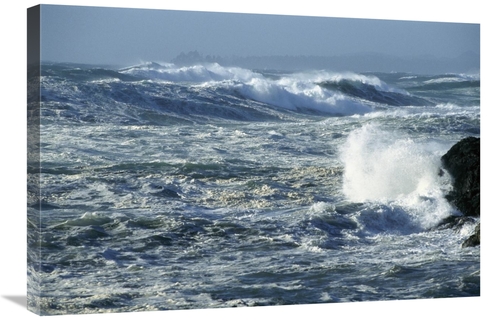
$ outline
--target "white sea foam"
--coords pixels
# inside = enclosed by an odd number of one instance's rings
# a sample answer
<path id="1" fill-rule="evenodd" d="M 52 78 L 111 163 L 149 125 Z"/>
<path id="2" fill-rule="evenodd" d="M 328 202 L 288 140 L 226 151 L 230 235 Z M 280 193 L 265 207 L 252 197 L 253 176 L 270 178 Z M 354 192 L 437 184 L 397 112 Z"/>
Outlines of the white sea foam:
<path id="1" fill-rule="evenodd" d="M 424 84 L 441 83 L 459 82 L 466 81 L 476 81 L 480 79 L 480 75 L 478 74 L 451 74 L 449 75 L 429 80 L 423 82 Z"/>
<path id="2" fill-rule="evenodd" d="M 214 64 L 210 64 L 187 66 L 180 67 L 173 64 L 151 64 L 151 63 L 125 69 L 121 71 L 122 73 L 146 78 L 154 80 L 161 80 L 175 82 L 185 82 L 202 83 L 216 81 L 236 80 L 237 81 L 247 81 L 256 77 L 262 77 L 261 75 L 248 70 L 236 67 L 223 67 L 215 63 Z"/>
<path id="3" fill-rule="evenodd" d="M 332 92 L 322 88 L 318 85 L 309 81 L 305 81 L 295 78 L 286 78 L 276 81 L 263 78 L 254 78 L 250 81 L 245 83 L 237 84 L 235 87 L 239 93 L 251 99 L 294 111 L 307 109 L 326 113 L 343 115 L 362 114 L 373 111 L 371 107 L 349 98 L 339 93 Z"/>
<path id="4" fill-rule="evenodd" d="M 235 90 L 240 94 L 250 99 L 294 111 L 306 109 L 340 115 L 363 114 L 372 111 L 372 108 L 358 101 L 341 94 L 322 88 L 318 83 L 325 81 L 338 81 L 346 79 L 372 85 L 382 91 L 395 92 L 400 90 L 389 86 L 374 76 L 366 76 L 352 73 L 344 74 L 328 72 L 300 73 L 287 75 L 277 79 L 266 78 L 262 74 L 238 67 L 225 67 L 215 64 L 194 65 L 187 67 L 179 67 L 172 65 L 147 64 L 122 70 L 122 73 L 158 80 L 173 82 L 190 82 L 203 87 L 212 86 Z"/>

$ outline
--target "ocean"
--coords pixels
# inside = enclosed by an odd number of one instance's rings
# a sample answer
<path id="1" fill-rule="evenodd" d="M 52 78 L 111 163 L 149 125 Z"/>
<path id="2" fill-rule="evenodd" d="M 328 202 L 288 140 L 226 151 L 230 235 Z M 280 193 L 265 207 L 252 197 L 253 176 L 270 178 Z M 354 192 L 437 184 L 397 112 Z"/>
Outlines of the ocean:
<path id="1" fill-rule="evenodd" d="M 452 176 L 441 172 L 440 158 L 458 141 L 468 136 L 480 137 L 480 74 L 351 73 L 320 70 L 293 72 L 278 70 L 254 70 L 210 64 L 187 66 L 151 62 L 120 69 L 86 65 L 42 63 L 40 83 L 40 144 L 34 152 L 39 152 L 40 168 L 28 167 L 28 177 L 39 175 L 40 192 L 29 192 L 28 201 L 28 292 L 28 307 L 46 315 L 330 303 L 480 296 L 480 246 L 465 248 L 461 245 L 473 232 L 481 218 L 470 219 L 463 225 L 451 228 L 439 227 L 443 218 L 462 215 L 443 198 L 451 189 Z"/>

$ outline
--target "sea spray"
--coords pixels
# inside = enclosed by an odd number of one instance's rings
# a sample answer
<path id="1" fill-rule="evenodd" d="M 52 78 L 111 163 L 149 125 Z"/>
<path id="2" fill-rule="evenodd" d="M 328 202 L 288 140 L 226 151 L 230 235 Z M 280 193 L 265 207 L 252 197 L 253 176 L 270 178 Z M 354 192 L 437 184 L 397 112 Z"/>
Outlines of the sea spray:
<path id="1" fill-rule="evenodd" d="M 451 187 L 449 175 L 445 172 L 440 174 L 440 154 L 433 145 L 415 141 L 397 132 L 391 132 L 381 129 L 377 124 L 367 124 L 358 129 L 351 132 L 341 150 L 341 160 L 344 165 L 343 192 L 350 201 L 357 202 L 369 202 L 387 205 L 386 210 L 380 208 L 376 210 L 399 212 L 396 208 L 404 208 L 403 212 L 418 220 L 422 227 L 427 228 L 433 226 L 445 217 L 452 213 L 452 209 L 444 198 L 444 194 Z"/>

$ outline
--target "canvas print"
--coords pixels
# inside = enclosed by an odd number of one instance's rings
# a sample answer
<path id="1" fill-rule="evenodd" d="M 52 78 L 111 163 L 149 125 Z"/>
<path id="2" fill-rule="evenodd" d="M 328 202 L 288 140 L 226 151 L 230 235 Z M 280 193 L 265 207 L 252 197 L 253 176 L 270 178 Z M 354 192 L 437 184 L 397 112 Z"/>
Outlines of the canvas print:
<path id="1" fill-rule="evenodd" d="M 479 24 L 407 21 L 52 5 L 28 8 L 28 188 L 27 211 L 28 245 L 28 310 L 41 315 L 55 315 L 185 309 L 241 307 L 465 297 L 480 296 L 480 93 Z"/>

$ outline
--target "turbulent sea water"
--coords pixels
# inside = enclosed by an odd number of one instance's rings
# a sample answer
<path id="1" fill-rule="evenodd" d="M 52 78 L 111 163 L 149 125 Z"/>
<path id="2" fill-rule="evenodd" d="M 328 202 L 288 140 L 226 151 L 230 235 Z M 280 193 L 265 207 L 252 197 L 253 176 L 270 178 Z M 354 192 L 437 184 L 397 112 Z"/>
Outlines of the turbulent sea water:
<path id="1" fill-rule="evenodd" d="M 436 227 L 443 218 L 461 214 L 443 198 L 451 187 L 448 174 L 440 175 L 440 158 L 454 143 L 467 136 L 480 136 L 480 75 L 449 74 L 432 76 L 402 73 L 340 73 L 321 70 L 296 73 L 223 67 L 217 64 L 180 67 L 169 64 L 148 63 L 118 70 L 66 64 L 43 64 L 41 74 L 40 169 L 28 173 L 40 172 L 41 199 L 28 199 L 28 248 L 39 255 L 38 272 L 29 264 L 29 290 L 38 290 L 39 298 L 27 299 L 45 315 L 298 304 L 480 296 L 480 247 L 462 248 L 461 243 L 471 235 L 479 219 L 455 228 Z"/>

